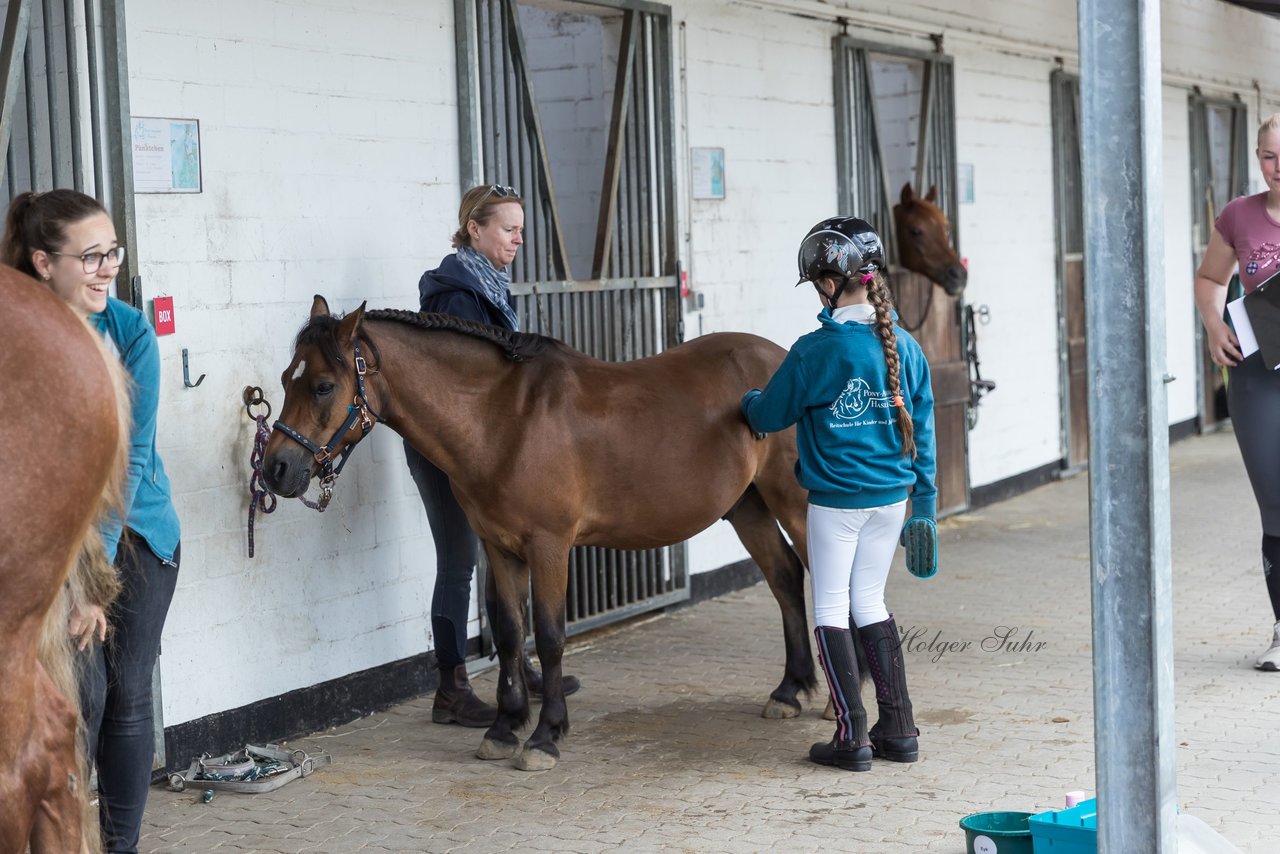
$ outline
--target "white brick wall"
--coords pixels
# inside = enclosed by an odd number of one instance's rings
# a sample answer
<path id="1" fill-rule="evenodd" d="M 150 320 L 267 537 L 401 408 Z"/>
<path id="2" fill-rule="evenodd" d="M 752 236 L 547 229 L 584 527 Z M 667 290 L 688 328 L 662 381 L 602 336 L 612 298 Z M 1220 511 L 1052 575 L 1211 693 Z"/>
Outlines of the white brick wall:
<path id="1" fill-rule="evenodd" d="M 356 451 L 323 518 L 290 501 L 256 523 L 257 558 L 246 558 L 245 520 L 252 425 L 239 403 L 244 385 L 260 385 L 279 406 L 279 377 L 316 292 L 341 312 L 366 299 L 375 307 L 416 307 L 418 275 L 446 254 L 459 194 L 453 20 L 434 5 L 396 0 L 350 5 L 258 1 L 216 3 L 143 1 L 129 5 L 131 106 L 134 114 L 200 118 L 204 189 L 200 195 L 138 196 L 139 249 L 145 294 L 174 296 L 178 334 L 161 340 L 165 376 L 159 437 L 184 526 L 182 575 L 164 638 L 165 722 L 170 725 L 428 650 L 427 608 L 434 567 L 430 538 L 395 435 L 379 429 Z M 182 389 L 180 350 L 186 347 L 194 375 L 208 374 L 198 390 Z"/>
<path id="2" fill-rule="evenodd" d="M 460 193 L 452 3 L 381 0 L 360 4 L 297 0 L 135 0 L 128 15 L 132 109 L 136 115 L 200 118 L 205 192 L 199 195 L 138 197 L 139 252 L 145 293 L 175 296 L 178 333 L 161 341 L 164 366 L 160 440 L 184 524 L 184 566 L 164 642 L 165 721 L 171 725 L 429 649 L 428 611 L 434 563 L 431 541 L 395 435 L 378 429 L 356 452 L 324 518 L 291 501 L 257 523 L 258 558 L 245 557 L 246 480 L 252 429 L 239 404 L 242 387 L 259 384 L 279 404 L 279 375 L 315 292 L 327 295 L 333 308 L 415 306 L 418 275 L 446 254 Z M 673 0 L 681 255 L 706 308 L 685 318 L 688 334 L 744 329 L 786 344 L 813 327 L 819 304 L 810 289 L 793 289 L 795 245 L 811 224 L 835 210 L 836 176 L 831 41 L 843 13 L 857 38 L 925 51 L 938 32 L 955 63 L 958 160 L 974 166 L 976 199 L 960 212 L 962 253 L 970 260 L 969 302 L 990 306 L 992 323 L 979 329 L 984 375 L 999 381 L 970 437 L 972 485 L 988 484 L 1060 458 L 1049 75 L 1056 55 L 1075 65 L 1075 6 L 1045 1 L 892 4 L 798 0 Z M 1164 175 L 1166 299 L 1170 421 L 1182 422 L 1196 413 L 1194 325 L 1190 280 L 1186 95 L 1192 81 L 1217 94 L 1240 93 L 1255 119 L 1280 107 L 1272 47 L 1280 38 L 1280 22 L 1209 0 L 1164 3 Z M 576 152 L 601 151 L 612 78 L 583 79 L 574 63 L 554 61 L 567 29 L 547 26 L 530 44 L 540 57 L 539 97 L 552 109 L 574 109 Z M 724 147 L 727 194 L 721 202 L 687 198 L 689 146 Z M 746 557 L 726 524 L 691 541 L 690 567 L 702 572 Z M 588 194 L 599 184 L 600 164 L 583 153 L 573 181 L 556 172 L 556 185 Z M 616 36 L 599 29 L 573 46 L 591 55 L 616 51 Z M 583 202 L 567 238 L 581 252 L 595 211 Z M 187 391 L 179 383 L 183 347 L 204 385 Z M 557 91 L 552 74 L 570 78 Z"/>

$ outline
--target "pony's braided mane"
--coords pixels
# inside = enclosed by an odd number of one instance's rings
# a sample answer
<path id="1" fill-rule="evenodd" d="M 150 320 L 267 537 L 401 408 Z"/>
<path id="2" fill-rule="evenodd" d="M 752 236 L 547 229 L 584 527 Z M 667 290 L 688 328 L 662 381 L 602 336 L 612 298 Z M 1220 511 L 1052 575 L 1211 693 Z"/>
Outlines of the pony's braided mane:
<path id="1" fill-rule="evenodd" d="M 524 361 L 542 353 L 554 339 L 532 333 L 515 332 L 445 314 L 409 311 L 398 309 L 379 309 L 365 312 L 365 318 L 372 320 L 391 320 L 424 329 L 438 329 L 462 333 L 489 341 L 503 350 L 507 357 L 514 361 Z"/>
<path id="2" fill-rule="evenodd" d="M 397 309 L 366 310 L 365 318 L 371 320 L 384 320 L 402 323 L 425 329 L 436 329 L 457 332 L 486 340 L 499 347 L 511 361 L 525 361 L 537 356 L 559 342 L 538 334 L 514 332 L 445 314 L 415 312 Z M 334 335 L 340 319 L 332 315 L 317 315 L 309 320 L 299 332 L 295 341 L 295 350 L 302 345 L 317 345 L 329 363 L 339 367 L 346 367 L 346 358 L 338 347 Z M 361 332 L 359 337 L 366 341 L 374 352 L 375 361 L 380 360 L 376 345 Z"/>

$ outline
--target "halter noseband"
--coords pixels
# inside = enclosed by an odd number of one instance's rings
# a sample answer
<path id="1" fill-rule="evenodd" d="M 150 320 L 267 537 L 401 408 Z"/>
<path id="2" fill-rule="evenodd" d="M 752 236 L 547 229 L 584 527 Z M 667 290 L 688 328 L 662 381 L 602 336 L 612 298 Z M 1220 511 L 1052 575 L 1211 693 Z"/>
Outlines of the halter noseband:
<path id="1" fill-rule="evenodd" d="M 348 445 L 338 456 L 337 466 L 333 465 L 333 452 L 342 437 L 359 421 L 362 432 L 360 439 L 364 439 L 381 418 L 368 402 L 365 381 L 366 374 L 371 372 L 360 352 L 359 340 L 353 344 L 357 387 L 353 403 L 349 405 L 347 418 L 323 447 L 318 445 L 280 420 L 274 422 L 273 429 L 278 430 L 311 452 L 320 469 L 320 501 L 314 504 L 302 498 L 304 503 L 323 513 L 332 497 L 334 483 L 359 440 Z"/>

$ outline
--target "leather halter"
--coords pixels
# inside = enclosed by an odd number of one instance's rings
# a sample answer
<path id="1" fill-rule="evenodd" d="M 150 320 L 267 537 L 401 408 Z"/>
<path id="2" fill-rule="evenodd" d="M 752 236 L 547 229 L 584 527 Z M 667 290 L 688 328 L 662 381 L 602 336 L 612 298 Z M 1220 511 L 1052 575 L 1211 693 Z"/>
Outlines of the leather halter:
<path id="1" fill-rule="evenodd" d="M 320 500 L 315 505 L 303 499 L 304 503 L 322 512 L 326 509 L 332 496 L 334 483 L 359 440 L 350 444 L 339 453 L 336 467 L 333 462 L 333 452 L 342 438 L 359 421 L 363 439 L 381 419 L 377 413 L 368 402 L 365 381 L 365 375 L 371 372 L 360 352 L 359 340 L 353 344 L 357 389 L 353 404 L 349 405 L 347 418 L 324 446 L 320 446 L 280 420 L 274 422 L 273 429 L 278 430 L 311 452 L 320 469 Z"/>

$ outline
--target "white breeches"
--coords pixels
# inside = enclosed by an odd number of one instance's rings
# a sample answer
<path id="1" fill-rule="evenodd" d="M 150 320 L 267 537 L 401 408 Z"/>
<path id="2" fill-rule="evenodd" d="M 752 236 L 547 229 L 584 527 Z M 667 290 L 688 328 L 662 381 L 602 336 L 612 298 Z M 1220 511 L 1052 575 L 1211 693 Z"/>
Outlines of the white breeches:
<path id="1" fill-rule="evenodd" d="M 906 501 L 874 508 L 845 510 L 809 505 L 807 534 L 815 626 L 848 628 L 850 613 L 858 627 L 888 619 L 889 615 L 884 602 L 885 585 L 904 520 Z"/>

